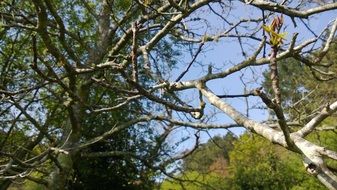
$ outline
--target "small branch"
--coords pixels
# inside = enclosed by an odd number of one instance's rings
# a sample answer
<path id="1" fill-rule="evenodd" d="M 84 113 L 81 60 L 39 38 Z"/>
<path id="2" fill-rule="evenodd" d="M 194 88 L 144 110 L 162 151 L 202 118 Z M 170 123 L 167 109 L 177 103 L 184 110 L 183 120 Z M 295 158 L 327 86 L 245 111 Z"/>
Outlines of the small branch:
<path id="1" fill-rule="evenodd" d="M 251 93 L 242 94 L 234 95 L 216 95 L 220 98 L 239 98 L 243 97 L 256 96 L 253 92 L 249 92 Z"/>
<path id="2" fill-rule="evenodd" d="M 299 127 L 304 126 L 302 124 L 295 122 L 287 122 L 287 126 L 290 127 Z M 272 128 L 280 128 L 280 125 L 275 123 L 271 123 L 270 125 L 268 122 L 268 126 Z"/>
<path id="3" fill-rule="evenodd" d="M 148 51 L 147 52 L 146 47 L 142 46 L 140 49 L 142 53 L 143 57 L 144 65 L 145 72 L 146 71 L 150 72 L 151 70 L 151 63 L 150 63 Z"/>
<path id="4" fill-rule="evenodd" d="M 325 126 L 321 127 L 315 129 L 318 131 L 333 131 L 337 130 L 337 126 Z"/>
<path id="5" fill-rule="evenodd" d="M 259 90 L 255 90 L 254 93 L 261 98 L 268 108 L 272 109 L 276 115 L 277 119 L 278 119 L 278 123 L 283 133 L 285 140 L 287 144 L 290 149 L 297 150 L 297 148 L 290 136 L 290 133 L 286 120 L 281 106 L 272 100 L 270 100 L 266 94 Z"/>
<path id="6" fill-rule="evenodd" d="M 90 158 L 105 157 L 119 157 L 123 156 L 130 157 L 138 158 L 138 156 L 134 153 L 122 151 L 110 151 L 108 152 L 95 152 L 85 153 L 81 153 L 81 156 L 84 157 Z"/>
<path id="7" fill-rule="evenodd" d="M 14 98 L 10 97 L 11 101 L 12 104 L 19 110 L 20 110 L 21 113 L 33 124 L 36 129 L 37 129 L 45 136 L 50 140 L 52 141 L 52 138 L 46 129 L 45 126 L 41 126 L 38 121 L 31 116 L 27 111 L 27 107 L 22 107 L 19 103 L 14 100 Z"/>
<path id="8" fill-rule="evenodd" d="M 319 81 L 328 81 L 332 80 L 336 78 L 336 74 L 332 72 L 328 71 L 329 72 L 326 72 L 322 70 L 317 68 L 317 67 L 312 66 L 310 67 L 309 67 L 312 74 L 315 79 Z M 323 76 L 320 76 L 321 75 Z"/>
<path id="9" fill-rule="evenodd" d="M 33 3 L 35 7 L 37 15 L 38 15 L 38 22 L 37 31 L 38 33 L 41 37 L 43 41 L 50 53 L 54 56 L 57 61 L 57 64 L 63 67 L 67 70 L 68 73 L 73 73 L 74 69 L 70 63 L 68 62 L 66 58 L 59 49 L 58 49 L 53 41 L 49 35 L 47 31 L 47 24 L 48 18 L 47 9 L 44 5 L 44 3 L 39 0 L 33 0 Z"/>
<path id="10" fill-rule="evenodd" d="M 69 153 L 69 152 L 63 149 L 55 147 L 51 147 L 50 150 L 54 151 L 56 154 L 60 153 L 68 155 Z"/>
<path id="11" fill-rule="evenodd" d="M 202 97 L 203 97 L 200 91 L 199 92 L 199 101 L 200 103 L 199 110 L 195 112 L 191 112 L 192 117 L 195 119 L 201 119 L 203 117 L 204 113 L 204 111 L 206 104 L 203 99 Z"/>
<path id="12" fill-rule="evenodd" d="M 330 33 L 323 48 L 319 53 L 317 57 L 314 62 L 317 63 L 319 63 L 327 53 L 330 48 L 331 42 L 332 44 L 334 37 L 335 39 L 335 35 L 337 28 L 337 19 L 335 19 L 335 20 L 332 27 L 331 28 Z"/>
<path id="13" fill-rule="evenodd" d="M 185 12 L 185 10 L 174 1 L 176 0 L 168 0 L 171 6 L 182 12 Z"/>
<path id="14" fill-rule="evenodd" d="M 277 64 L 276 58 L 278 49 L 277 47 L 272 47 L 272 51 L 270 61 L 270 77 L 272 84 L 272 88 L 274 93 L 275 99 L 275 103 L 279 105 L 277 106 L 281 106 L 281 91 L 279 85 L 279 77 L 278 73 Z"/>
<path id="15" fill-rule="evenodd" d="M 227 37 L 244 38 L 250 38 L 259 41 L 261 41 L 262 40 L 254 36 L 241 34 L 241 35 L 234 34 L 230 34 L 231 31 L 236 30 L 234 29 L 238 27 L 243 23 L 247 23 L 256 22 L 256 23 L 262 20 L 263 19 L 241 19 L 241 20 L 234 24 L 230 24 L 231 27 L 229 28 L 225 31 L 219 34 L 215 35 L 209 35 L 198 38 L 192 38 L 187 36 L 183 36 L 180 32 L 174 31 L 173 35 L 179 39 L 184 41 L 196 43 L 201 43 L 202 41 L 207 42 L 215 41 L 219 41 L 219 39 Z"/>
<path id="16" fill-rule="evenodd" d="M 146 89 L 142 86 L 140 84 L 136 83 L 129 78 L 124 72 L 121 72 L 121 74 L 127 82 L 136 88 L 139 92 L 141 94 L 150 100 L 166 106 L 174 110 L 188 113 L 201 111 L 200 110 L 200 108 L 194 108 L 191 106 L 179 106 L 174 103 L 171 102 L 161 98 L 155 95 L 150 91 Z"/>
<path id="17" fill-rule="evenodd" d="M 186 11 L 170 18 L 170 22 L 169 20 L 162 29 L 157 32 L 149 42 L 145 45 L 143 46 L 148 50 L 152 50 L 155 45 L 166 35 L 169 33 L 172 28 L 184 18 L 188 17 L 192 12 L 201 7 L 213 1 L 211 0 L 199 0 L 188 8 Z"/>
<path id="18" fill-rule="evenodd" d="M 136 96 L 127 97 L 126 100 L 114 106 L 105 108 L 95 109 L 91 111 L 96 113 L 101 112 L 112 111 L 122 107 L 126 105 L 130 102 L 134 100 L 138 99 L 142 97 L 142 95 L 134 95 Z"/>
<path id="19" fill-rule="evenodd" d="M 174 161 L 183 159 L 187 157 L 193 153 L 199 146 L 200 142 L 200 134 L 197 133 L 195 134 L 194 135 L 196 139 L 192 149 L 188 150 L 186 150 L 181 154 L 177 156 L 166 161 L 164 162 L 169 163 L 173 163 Z"/>
<path id="20" fill-rule="evenodd" d="M 319 152 L 321 154 L 330 158 L 334 160 L 337 160 L 337 152 L 331 150 L 325 149 L 327 148 L 322 147 Z"/>
<path id="21" fill-rule="evenodd" d="M 98 142 L 107 138 L 119 131 L 129 127 L 136 124 L 140 122 L 144 122 L 149 121 L 153 119 L 152 117 L 145 116 L 143 117 L 139 117 L 135 119 L 128 122 L 126 122 L 117 126 L 117 124 L 108 131 L 99 136 L 98 136 L 87 141 L 78 145 L 78 146 L 69 149 L 71 149 L 80 150 Z M 67 150 L 69 150 L 68 148 Z"/>
<path id="22" fill-rule="evenodd" d="M 166 121 L 171 123 L 172 124 L 180 126 L 188 127 L 196 129 L 227 129 L 232 128 L 243 127 L 243 126 L 236 124 L 230 124 L 222 125 L 210 124 L 198 122 L 188 122 L 180 121 L 168 118 L 164 116 L 154 116 L 154 119 L 160 121 Z"/>
<path id="23" fill-rule="evenodd" d="M 114 70 L 118 70 L 116 71 L 123 69 L 123 67 L 124 63 L 120 64 L 117 64 L 117 63 L 113 61 L 110 61 L 96 65 L 92 67 L 78 68 L 75 69 L 76 74 L 89 73 L 108 68 Z"/>
<path id="24" fill-rule="evenodd" d="M 224 78 L 229 75 L 241 70 L 242 69 L 252 65 L 256 65 L 265 64 L 270 60 L 268 59 L 262 58 L 262 60 L 260 59 L 257 60 L 256 58 L 263 48 L 265 43 L 266 43 L 266 39 L 265 38 L 260 42 L 259 46 L 255 52 L 248 58 L 242 62 L 232 67 L 221 72 L 212 74 L 209 73 L 204 76 L 205 77 L 201 77 L 197 80 L 193 80 L 184 82 L 179 82 L 171 83 L 169 87 L 173 90 L 182 90 L 195 87 L 195 86 L 199 81 L 203 81 L 205 82 L 211 80 L 220 78 Z"/>
<path id="25" fill-rule="evenodd" d="M 337 3 L 331 3 L 327 4 L 317 7 L 312 8 L 305 10 L 299 10 L 283 5 L 269 1 L 262 1 L 258 0 L 260 1 L 251 1 L 250 5 L 252 5 L 258 7 L 262 9 L 280 13 L 287 15 L 291 17 L 307 18 L 311 15 L 312 15 L 323 12 L 336 9 L 337 7 Z"/>
<path id="26" fill-rule="evenodd" d="M 137 83 L 138 81 L 138 74 L 137 57 L 137 34 L 139 27 L 137 22 L 134 22 L 132 28 L 132 34 L 133 32 L 132 39 L 132 50 L 131 54 L 132 68 L 132 80 Z"/>
<path id="27" fill-rule="evenodd" d="M 330 116 L 337 111 L 337 101 L 330 105 L 327 105 L 322 111 L 308 122 L 303 128 L 296 132 L 299 136 L 304 137 L 308 135 L 311 132 L 325 119 Z"/>
<path id="28" fill-rule="evenodd" d="M 195 61 L 197 57 L 200 53 L 202 49 L 203 45 L 204 47 L 204 42 L 201 42 L 199 46 L 197 51 L 193 57 L 191 61 L 186 68 L 179 76 L 175 81 L 175 82 L 179 82 L 183 77 L 189 70 L 192 65 Z"/>

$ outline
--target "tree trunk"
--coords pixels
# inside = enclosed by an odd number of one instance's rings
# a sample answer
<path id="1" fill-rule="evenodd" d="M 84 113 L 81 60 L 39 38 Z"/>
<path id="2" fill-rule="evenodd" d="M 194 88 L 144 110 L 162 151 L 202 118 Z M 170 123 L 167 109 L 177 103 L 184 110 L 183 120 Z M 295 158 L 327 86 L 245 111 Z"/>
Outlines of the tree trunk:
<path id="1" fill-rule="evenodd" d="M 50 175 L 50 179 L 48 185 L 48 189 L 51 190 L 61 190 L 65 189 L 67 182 L 71 177 L 71 176 L 73 169 L 73 163 L 70 153 L 69 155 L 61 154 L 60 154 L 57 159 L 57 160 L 62 168 L 56 167 L 56 165 L 54 170 Z"/>
<path id="2" fill-rule="evenodd" d="M 48 182 L 48 190 L 62 190 L 66 189 L 66 184 L 67 186 L 68 181 L 72 179 L 73 169 L 73 160 L 76 153 L 76 150 L 72 149 L 78 143 L 80 135 L 79 136 L 79 131 L 74 131 L 72 125 L 68 125 L 68 127 L 73 129 L 68 132 L 64 133 L 63 139 L 64 143 L 64 145 L 60 147 L 68 152 L 64 153 L 60 152 L 56 159 L 56 161 L 52 164 L 54 164 L 54 168 L 52 172 L 50 174 Z"/>
<path id="3" fill-rule="evenodd" d="M 6 179 L 4 180 L 0 180 L 0 190 L 7 190 L 7 189 L 10 185 L 12 182 L 10 180 Z"/>

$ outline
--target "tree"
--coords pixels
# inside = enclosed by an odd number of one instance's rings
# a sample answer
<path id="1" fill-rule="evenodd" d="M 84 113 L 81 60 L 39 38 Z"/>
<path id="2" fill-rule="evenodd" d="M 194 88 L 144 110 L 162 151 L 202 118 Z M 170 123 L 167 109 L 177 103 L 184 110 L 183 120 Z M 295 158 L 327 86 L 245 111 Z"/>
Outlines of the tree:
<path id="1" fill-rule="evenodd" d="M 179 176 L 178 177 L 177 175 L 178 179 L 172 181 L 166 180 L 161 184 L 161 190 L 170 190 L 174 189 L 175 190 L 188 189 L 203 190 L 201 189 L 208 190 L 213 190 L 215 189 L 220 190 L 224 190 L 229 189 L 229 184 L 227 180 L 222 176 L 220 176 L 215 173 L 202 174 L 197 172 L 198 171 L 189 171 Z"/>
<path id="2" fill-rule="evenodd" d="M 200 173 L 204 173 L 213 172 L 218 173 L 222 174 L 227 173 L 224 168 L 228 164 L 227 162 L 229 159 L 229 153 L 233 148 L 233 143 L 237 138 L 230 133 L 228 133 L 223 137 L 217 136 L 207 141 L 207 143 L 203 144 L 189 156 L 184 159 L 183 168 L 184 171 L 196 171 Z M 218 172 L 217 172 L 218 168 L 223 168 Z"/>
<path id="3" fill-rule="evenodd" d="M 238 189 L 316 189 L 325 189 L 325 187 L 319 183 L 318 179 L 312 178 L 306 174 L 301 162 L 301 157 L 295 153 L 289 152 L 277 145 L 274 145 L 263 138 L 250 133 L 245 133 L 237 139 L 232 136 L 227 134 L 225 138 L 217 137 L 203 144 L 188 157 L 184 159 L 183 170 L 174 177 L 179 178 L 174 181 L 167 179 L 161 184 L 161 189 Z"/>
<path id="4" fill-rule="evenodd" d="M 231 176 L 230 177 L 231 189 L 306 189 L 325 189 L 324 186 L 319 184 L 316 179 L 312 178 L 304 172 L 304 168 L 302 166 L 301 159 L 293 153 L 286 151 L 280 147 L 272 144 L 261 137 L 251 134 L 245 133 L 247 134 L 242 135 L 239 140 L 235 142 L 234 148 L 232 152 L 230 152 L 230 166 L 231 170 L 230 172 Z"/>
<path id="5" fill-rule="evenodd" d="M 161 136 L 154 135 L 149 129 L 142 130 L 142 135 L 134 136 L 140 131 L 132 128 L 124 129 L 120 128 L 118 134 L 111 134 L 97 143 L 90 143 L 81 148 L 81 153 L 76 152 L 71 157 L 71 161 L 62 154 L 56 162 L 57 155 L 46 155 L 50 161 L 54 161 L 56 173 L 63 170 L 67 170 L 62 183 L 52 181 L 48 182 L 47 175 L 54 175 L 51 171 L 51 165 L 47 162 L 37 163 L 35 170 L 17 168 L 13 167 L 3 171 L 5 175 L 4 180 L 0 186 L 5 189 L 10 185 L 10 179 L 23 178 L 15 175 L 22 173 L 35 182 L 53 187 L 72 189 L 96 189 L 98 181 L 107 188 L 113 186 L 120 189 L 129 189 L 133 188 L 140 189 L 149 188 L 154 184 L 153 177 L 153 171 L 136 157 L 154 151 L 151 155 L 152 161 L 148 159 L 146 165 L 151 165 L 153 161 L 157 159 L 156 154 L 160 153 L 155 146 L 148 144 Z M 8 130 L 8 125 L 3 125 L 4 137 L 1 146 L 5 161 L 12 157 L 11 152 L 15 154 L 15 158 L 20 160 L 32 153 L 38 154 L 59 143 L 64 145 L 68 142 L 73 130 L 66 126 L 64 118 L 71 117 L 63 111 L 68 109 L 71 101 L 69 94 L 62 96 L 67 91 L 54 84 L 49 86 L 49 84 L 28 89 L 28 94 L 33 90 L 39 98 L 38 103 L 29 108 L 24 108 L 23 112 L 32 110 L 41 115 L 41 123 L 46 122 L 43 127 L 48 126 L 52 142 L 44 142 L 42 134 L 33 144 L 20 151 L 14 146 L 22 146 L 30 138 L 34 137 L 34 130 L 24 121 L 17 122 L 22 112 L 17 117 Z M 138 109 L 135 103 L 123 107 L 123 109 L 106 111 L 99 110 L 100 106 L 118 103 L 119 93 L 105 88 L 79 77 L 76 83 L 81 88 L 76 96 L 81 97 L 87 104 L 91 104 L 91 114 L 83 113 L 83 107 L 80 114 L 83 118 L 76 124 L 81 124 L 81 128 L 77 130 L 79 142 L 93 141 L 95 137 L 100 136 L 117 123 L 124 123 L 138 115 L 134 113 L 129 115 L 128 110 Z M 23 39 L 12 39 L 10 35 L 4 35 L 4 43 L 12 46 L 4 50 L 5 54 L 8 49 L 9 57 L 3 53 L 4 60 L 7 64 L 3 67 L 3 82 L 4 86 L 18 85 L 15 81 L 9 81 L 10 72 L 17 72 L 21 69 L 28 69 L 24 62 L 17 64 L 20 68 L 12 68 L 17 63 L 11 63 L 10 59 L 23 60 L 29 59 L 27 55 L 31 54 L 34 61 L 30 67 L 37 72 L 40 77 L 49 77 L 50 73 L 42 73 L 48 70 L 35 67 L 38 63 L 46 61 L 49 55 L 46 48 L 39 46 L 36 31 L 28 30 L 28 35 L 18 30 L 17 35 L 23 35 Z M 79 35 L 80 30 L 85 29 L 92 30 L 87 27 L 96 22 L 90 18 L 88 12 L 80 12 L 76 13 L 70 12 L 73 17 L 65 20 L 83 26 L 77 31 L 72 31 Z M 20 8 L 27 9 L 33 8 L 33 4 L 3 2 L 4 8 L 12 8 L 12 14 L 22 15 Z M 68 10 L 80 5 L 87 5 L 93 8 L 94 4 L 90 4 L 78 2 L 71 3 L 67 2 L 58 2 L 55 6 L 65 6 L 59 13 L 51 13 L 56 18 L 57 14 L 66 15 Z M 112 11 L 123 11 L 131 6 L 131 1 L 115 1 L 116 8 Z M 51 82 L 51 78 L 40 81 L 34 73 L 27 73 L 24 78 L 32 77 L 32 84 L 27 83 L 21 85 L 28 86 L 36 83 Z M 32 52 L 20 52 L 20 43 L 31 39 Z M 112 75 L 106 73 L 104 78 L 115 83 L 113 88 L 123 88 L 121 83 Z M 82 46 L 78 46 L 77 58 L 85 60 L 87 55 Z M 4 105 L 5 111 L 9 111 L 9 115 L 3 114 L 4 118 L 12 114 L 11 106 Z M 95 39 L 102 34 L 96 34 L 87 36 L 89 42 Z M 52 12 L 53 6 L 50 2 L 46 2 L 47 10 Z M 3 32 L 15 32 L 15 27 L 10 31 L 12 27 L 5 27 Z M 31 114 L 30 121 L 39 126 L 38 120 L 34 121 L 34 113 Z M 83 16 L 87 26 L 77 19 Z M 108 155 L 99 155 L 102 151 L 111 153 Z M 19 92 L 18 96 L 28 98 L 27 94 L 21 95 Z M 64 38 L 60 37 L 55 39 L 55 43 Z M 17 140 L 15 145 L 10 147 L 13 140 Z M 62 170 L 62 164 L 70 164 Z M 91 59 L 96 59 L 96 54 L 91 56 Z M 20 111 L 20 104 L 15 105 Z M 168 61 L 173 60 L 164 56 Z M 54 67 L 55 71 L 61 67 Z M 66 80 L 58 83 L 70 82 Z M 30 183 L 25 188 L 30 188 Z M 169 56 L 173 56 L 173 50 Z M 35 153 L 34 149 L 40 150 Z M 7 17 L 9 13 L 4 12 Z M 35 101 L 33 97 L 31 104 Z M 8 19 L 9 23 L 14 22 Z M 87 78 L 95 75 L 88 75 Z M 94 155 L 91 153 L 99 153 Z"/>
<path id="6" fill-rule="evenodd" d="M 174 176 L 176 180 L 165 179 L 161 185 L 160 184 L 160 189 L 164 190 L 167 189 L 229 189 L 230 185 L 230 181 L 228 180 L 229 156 L 230 151 L 233 149 L 233 143 L 237 138 L 231 133 L 227 133 L 224 137 L 216 136 L 205 143 L 199 145 L 197 149 L 192 152 L 189 156 L 183 159 L 183 165 L 182 169 L 178 174 Z"/>
<path id="7" fill-rule="evenodd" d="M 1 143 L 1 188 L 6 189 L 13 180 L 25 179 L 34 181 L 53 189 L 63 189 L 69 181 L 75 181 L 76 160 L 84 160 L 89 157 L 113 159 L 121 156 L 119 166 L 132 159 L 131 166 L 137 162 L 135 179 L 142 179 L 146 176 L 155 176 L 157 171 L 174 178 L 171 164 L 188 156 L 194 149 L 180 153 L 166 150 L 168 137 L 182 126 L 195 129 L 195 134 L 181 139 L 195 139 L 198 146 L 198 131 L 213 128 L 223 128 L 243 127 L 270 141 L 302 156 L 305 164 L 304 169 L 316 177 L 329 189 L 337 189 L 337 177 L 323 158 L 337 159 L 337 152 L 306 138 L 323 120 L 333 115 L 337 109 L 337 103 L 334 99 L 316 112 L 294 131 L 289 129 L 291 119 L 284 113 L 284 102 L 278 70 L 280 61 L 291 57 L 300 61 L 316 75 L 332 75 L 327 70 L 331 65 L 322 63 L 332 45 L 337 27 L 337 19 L 322 28 L 319 36 L 309 24 L 314 16 L 337 10 L 337 4 L 333 1 L 284 1 L 223 1 L 219 0 L 119 1 L 51 1 L 47 0 L 19 1 L 1 1 L 1 67 L 0 87 L 1 99 L 1 134 L 6 140 Z M 207 55 L 209 46 L 215 43 L 230 43 L 234 37 L 243 57 L 220 67 L 201 61 L 199 54 Z M 225 99 L 246 97 L 253 101 L 253 96 L 261 100 L 261 104 L 274 112 L 275 117 L 268 123 L 255 120 L 240 112 L 241 107 Z M 272 93 L 266 95 L 257 84 L 248 86 L 245 79 L 254 77 L 251 72 L 257 67 L 265 68 L 270 64 Z M 244 82 L 242 94 L 228 93 L 224 95 L 217 94 L 212 82 L 225 81 L 231 77 Z M 235 123 L 215 124 L 209 108 L 215 108 L 226 114 Z M 282 34 L 285 27 L 290 28 L 298 25 L 303 27 L 302 34 L 288 32 L 287 36 Z M 109 147 L 109 143 L 129 142 L 134 147 L 118 146 L 117 150 Z M 252 9 L 250 18 L 242 18 L 242 10 Z M 192 79 L 190 75 L 197 66 L 202 74 Z M 209 15 L 219 18 L 218 23 L 211 23 Z M 150 138 L 141 132 L 154 132 L 155 136 Z M 183 52 L 191 53 L 191 59 L 187 60 L 186 54 L 179 55 Z M 179 70 L 178 76 L 171 73 L 173 69 Z M 216 28 L 221 21 L 223 28 Z M 305 33 L 314 33 L 312 38 Z M 141 146 L 147 143 L 152 146 Z"/>

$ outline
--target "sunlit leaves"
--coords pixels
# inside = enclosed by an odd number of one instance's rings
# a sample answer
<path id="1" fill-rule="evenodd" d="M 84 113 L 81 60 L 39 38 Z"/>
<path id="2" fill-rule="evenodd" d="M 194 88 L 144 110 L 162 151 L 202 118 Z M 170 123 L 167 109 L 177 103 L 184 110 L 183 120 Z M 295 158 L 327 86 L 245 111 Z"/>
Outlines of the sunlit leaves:
<path id="1" fill-rule="evenodd" d="M 262 27 L 268 34 L 270 38 L 270 43 L 274 46 L 279 46 L 283 43 L 283 39 L 284 40 L 287 33 L 286 32 L 282 33 L 278 33 L 272 30 L 273 29 L 269 26 L 263 25 Z"/>
<path id="2" fill-rule="evenodd" d="M 277 47 L 281 45 L 282 45 L 283 41 L 284 40 L 287 33 L 286 32 L 282 33 L 279 33 L 281 28 L 283 24 L 283 16 L 279 16 L 281 17 L 275 17 L 270 25 L 263 25 L 262 28 L 266 31 L 270 38 L 270 42 L 272 46 Z"/>

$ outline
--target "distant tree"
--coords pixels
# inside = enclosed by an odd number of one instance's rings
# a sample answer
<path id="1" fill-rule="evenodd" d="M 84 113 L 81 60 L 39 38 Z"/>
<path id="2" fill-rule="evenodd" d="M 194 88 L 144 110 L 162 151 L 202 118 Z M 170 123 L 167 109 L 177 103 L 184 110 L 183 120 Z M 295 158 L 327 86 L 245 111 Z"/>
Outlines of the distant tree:
<path id="1" fill-rule="evenodd" d="M 296 154 L 287 152 L 284 148 L 273 144 L 258 136 L 250 133 L 245 133 L 237 139 L 231 135 L 227 135 L 223 138 L 217 137 L 199 146 L 201 147 L 184 160 L 184 167 L 180 174 L 175 176 L 179 180 L 173 180 L 166 179 L 161 185 L 161 190 L 170 189 L 224 189 L 228 190 L 245 189 L 319 189 L 325 189 L 325 187 L 319 183 L 319 181 L 311 177 L 305 173 L 301 162 L 301 158 Z"/>
<path id="2" fill-rule="evenodd" d="M 207 143 L 203 144 L 189 156 L 184 160 L 183 165 L 184 171 L 196 171 L 200 173 L 216 172 L 220 167 L 224 168 L 228 163 L 229 157 L 229 153 L 233 148 L 233 144 L 236 138 L 232 133 L 228 133 L 223 137 L 217 136 L 209 140 Z M 226 173 L 226 171 L 222 170 L 221 173 L 224 172 Z M 214 172 L 212 169 L 213 166 Z M 214 165 L 219 164 L 216 166 Z"/>
<path id="3" fill-rule="evenodd" d="M 318 181 L 305 174 L 302 165 L 301 160 L 296 154 L 288 152 L 281 147 L 272 144 L 261 137 L 251 134 L 246 133 L 239 138 L 235 143 L 233 151 L 230 154 L 230 179 L 231 189 L 310 189 L 326 189 Z"/>
<path id="4" fill-rule="evenodd" d="M 196 171 L 189 171 L 179 176 L 177 176 L 179 180 L 166 180 L 161 184 L 160 189 L 161 190 L 182 190 L 186 189 L 203 190 L 226 190 L 230 188 L 228 181 L 222 176 L 217 175 L 219 174 L 213 173 L 203 174 Z"/>
<path id="5" fill-rule="evenodd" d="M 229 171 L 229 153 L 233 148 L 236 137 L 231 133 L 227 133 L 224 137 L 216 136 L 205 143 L 200 145 L 194 152 L 183 160 L 183 167 L 181 173 L 175 176 L 178 180 L 171 180 L 167 179 L 161 184 L 160 188 L 161 190 L 176 189 L 216 189 L 229 189 L 230 184 L 227 178 Z"/>

